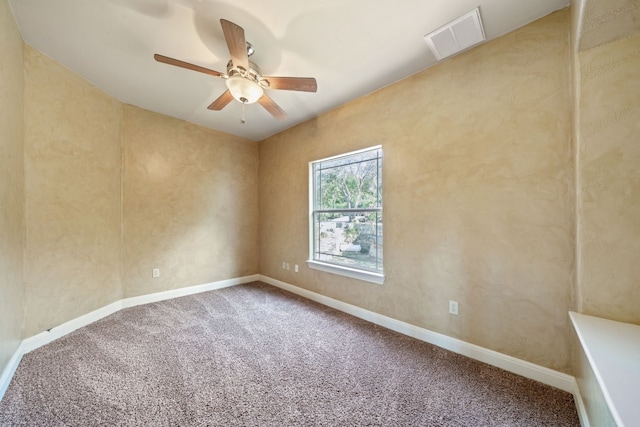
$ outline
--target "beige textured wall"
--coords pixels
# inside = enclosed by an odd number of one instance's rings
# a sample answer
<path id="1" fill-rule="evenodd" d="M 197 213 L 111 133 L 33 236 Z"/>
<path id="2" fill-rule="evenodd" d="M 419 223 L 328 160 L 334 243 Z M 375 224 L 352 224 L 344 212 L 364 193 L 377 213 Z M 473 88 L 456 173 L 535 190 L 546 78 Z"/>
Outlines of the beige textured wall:
<path id="1" fill-rule="evenodd" d="M 258 273 L 258 144 L 134 107 L 125 105 L 123 125 L 124 155 L 124 252 L 123 275 L 126 297 L 134 296 Z M 152 278 L 152 268 L 160 268 L 160 278 Z"/>
<path id="2" fill-rule="evenodd" d="M 25 199 L 26 244 L 24 270 L 26 288 L 24 337 L 30 336 L 113 302 L 121 297 L 121 172 L 120 126 L 121 104 L 106 94 L 33 48 L 25 46 Z"/>
<path id="3" fill-rule="evenodd" d="M 571 307 L 574 229 L 573 214 L 573 174 L 570 130 L 569 12 L 565 9 L 396 84 L 260 143 L 260 269 L 261 273 L 361 307 L 560 371 L 570 370 L 570 330 L 567 312 Z M 385 285 L 379 286 L 308 269 L 304 262 L 308 255 L 308 162 L 313 160 L 381 143 L 384 151 Z M 447 313 L 449 299 L 460 301 L 460 316 L 452 316 Z M 282 260 L 302 265 L 301 273 L 281 270 Z"/>
<path id="4" fill-rule="evenodd" d="M 20 342 L 23 313 L 23 292 L 24 202 L 24 170 L 23 149 L 24 117 L 23 113 L 24 101 L 23 42 L 12 13 L 6 0 L 0 0 L 0 67 L 0 372 L 3 371 Z"/>
<path id="5" fill-rule="evenodd" d="M 25 48 L 26 102 L 25 115 L 26 233 L 25 269 L 26 297 L 24 336 L 30 336 L 101 307 L 121 298 L 258 273 L 258 249 L 258 144 L 122 104 L 29 46 Z M 161 278 L 151 279 L 151 268 L 161 268 Z"/>
<path id="6" fill-rule="evenodd" d="M 637 34 L 640 23 L 640 3 L 636 0 L 575 0 L 571 2 L 573 7 L 581 5 L 582 12 L 582 24 L 580 30 L 579 48 L 583 51 L 599 46 L 612 41 L 632 36 Z"/>
<path id="7" fill-rule="evenodd" d="M 580 312 L 619 321 L 640 324 L 640 61 L 640 3 L 634 0 L 598 1 L 586 1 L 584 12 L 584 19 L 578 55 L 579 72 L 578 151 L 578 225 L 579 229 L 578 252 L 579 266 L 577 282 Z"/>

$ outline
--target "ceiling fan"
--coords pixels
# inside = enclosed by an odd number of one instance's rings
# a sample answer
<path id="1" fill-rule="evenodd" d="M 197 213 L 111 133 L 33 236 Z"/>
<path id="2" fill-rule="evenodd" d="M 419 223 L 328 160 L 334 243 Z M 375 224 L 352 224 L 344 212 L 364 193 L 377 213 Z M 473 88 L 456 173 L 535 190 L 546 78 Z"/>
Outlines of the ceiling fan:
<path id="1" fill-rule="evenodd" d="M 287 117 L 286 113 L 265 93 L 265 89 L 287 90 L 313 92 L 317 92 L 317 83 L 315 78 L 283 77 L 262 76 L 260 70 L 257 65 L 249 61 L 249 57 L 254 53 L 253 46 L 245 40 L 244 29 L 236 24 L 224 19 L 220 19 L 221 25 L 231 58 L 228 63 L 226 73 L 220 72 L 158 54 L 153 55 L 156 61 L 184 68 L 225 79 L 227 90 L 206 108 L 217 111 L 221 110 L 234 99 L 245 105 L 257 102 L 261 105 L 274 117 L 280 121 Z M 245 123 L 243 111 L 242 123 Z"/>

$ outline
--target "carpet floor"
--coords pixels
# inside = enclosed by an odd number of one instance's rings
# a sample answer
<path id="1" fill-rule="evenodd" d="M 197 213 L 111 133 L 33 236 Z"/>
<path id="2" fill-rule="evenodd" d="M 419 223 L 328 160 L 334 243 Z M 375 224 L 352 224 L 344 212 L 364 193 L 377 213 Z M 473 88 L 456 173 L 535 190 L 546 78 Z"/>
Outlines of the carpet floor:
<path id="1" fill-rule="evenodd" d="M 259 282 L 247 284 L 125 309 L 102 319 L 25 355 L 0 405 L 0 426 L 435 426 L 580 426 L 572 395 L 377 326 Z"/>

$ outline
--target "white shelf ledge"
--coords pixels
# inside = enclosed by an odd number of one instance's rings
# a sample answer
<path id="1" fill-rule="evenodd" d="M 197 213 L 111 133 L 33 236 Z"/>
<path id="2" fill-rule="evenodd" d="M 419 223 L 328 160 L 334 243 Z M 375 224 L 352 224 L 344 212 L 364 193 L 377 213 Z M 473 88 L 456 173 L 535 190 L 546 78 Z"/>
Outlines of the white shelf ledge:
<path id="1" fill-rule="evenodd" d="M 640 419 L 640 354 L 640 326 L 569 312 L 570 316 L 585 353 L 590 363 L 614 419 L 619 427 L 628 427 L 637 426 Z"/>

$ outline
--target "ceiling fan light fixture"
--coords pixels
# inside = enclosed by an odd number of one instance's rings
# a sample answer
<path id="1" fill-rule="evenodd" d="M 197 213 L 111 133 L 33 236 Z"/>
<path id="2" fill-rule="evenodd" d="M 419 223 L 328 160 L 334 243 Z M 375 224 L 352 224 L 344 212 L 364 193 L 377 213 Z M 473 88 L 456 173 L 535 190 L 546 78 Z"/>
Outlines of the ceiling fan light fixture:
<path id="1" fill-rule="evenodd" d="M 231 76 L 226 80 L 226 84 L 233 97 L 241 103 L 250 104 L 257 102 L 264 94 L 264 90 L 256 81 L 239 76 Z"/>

